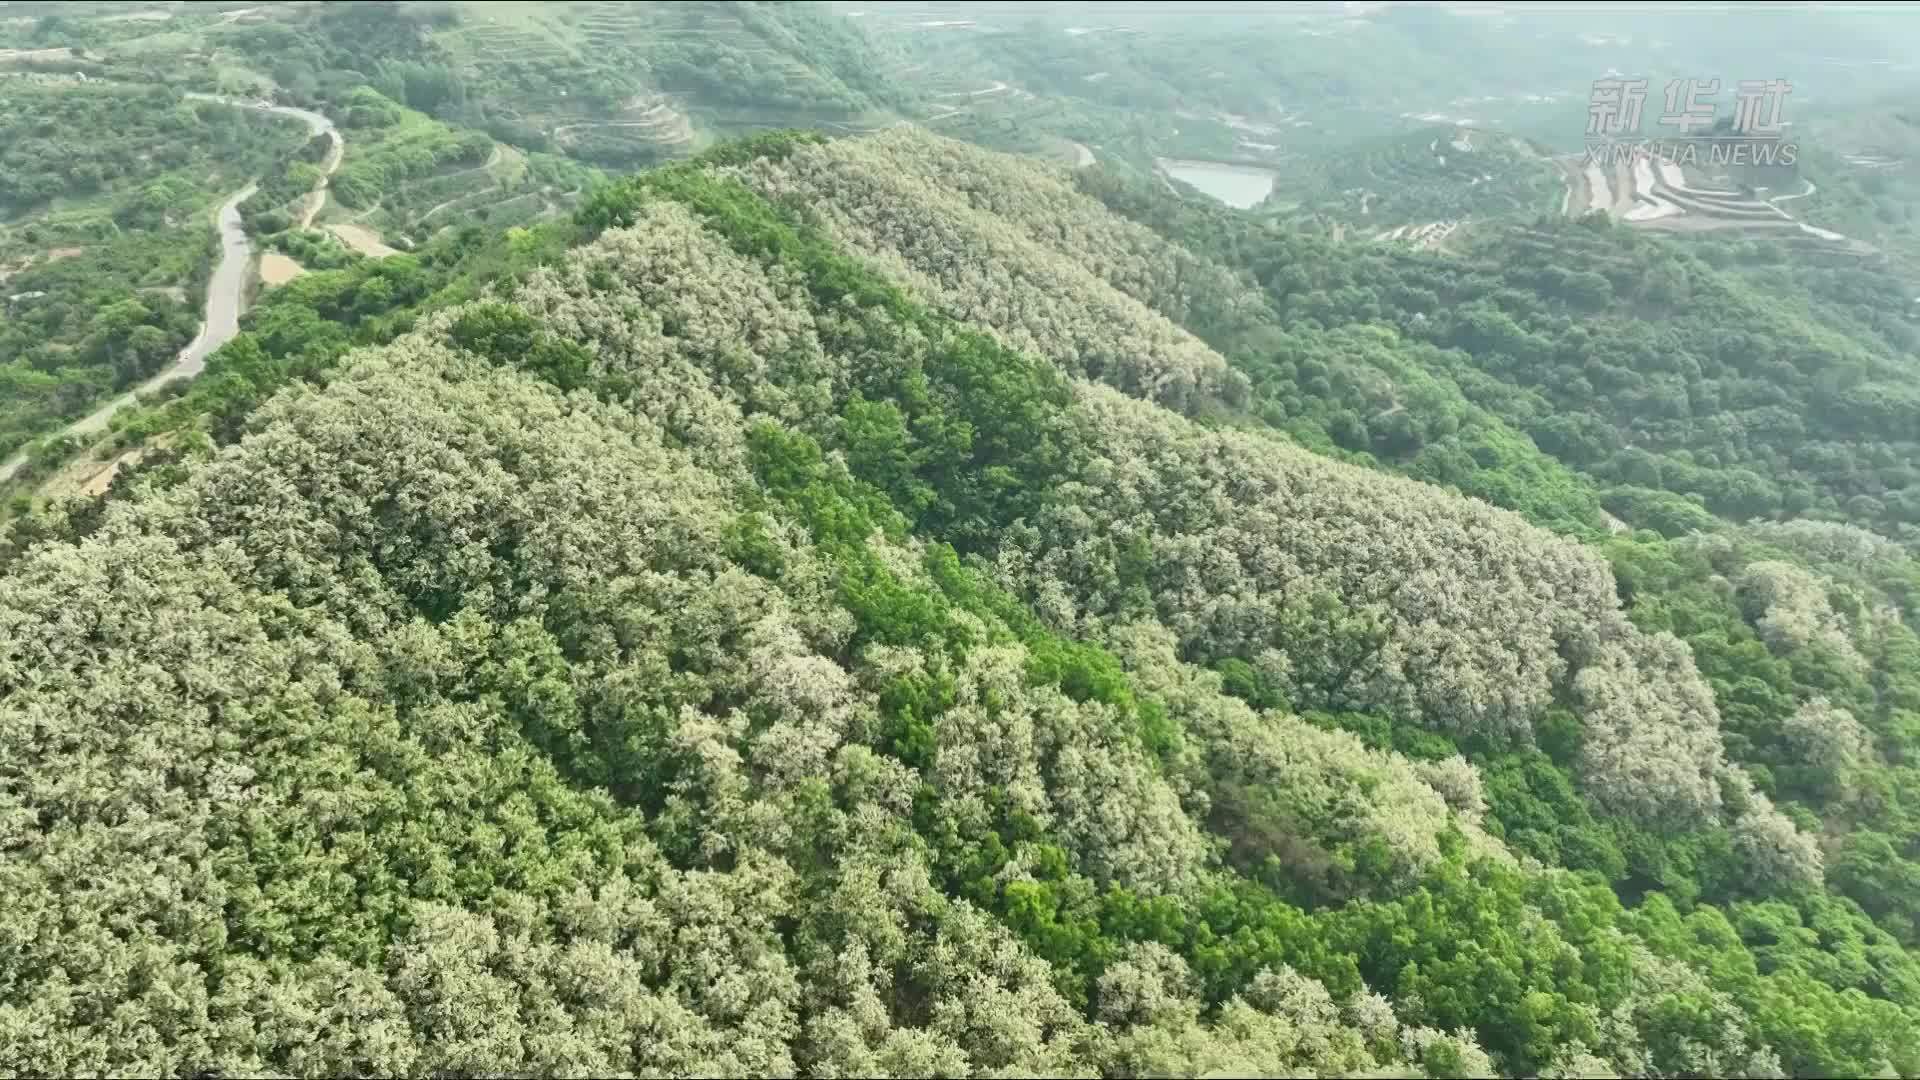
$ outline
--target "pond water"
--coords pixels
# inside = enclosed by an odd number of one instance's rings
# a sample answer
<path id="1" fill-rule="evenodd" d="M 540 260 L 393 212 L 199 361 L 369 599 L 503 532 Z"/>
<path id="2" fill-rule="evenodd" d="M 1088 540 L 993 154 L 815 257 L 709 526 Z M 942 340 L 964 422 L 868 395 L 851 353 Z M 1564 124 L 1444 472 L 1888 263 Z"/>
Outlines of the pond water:
<path id="1" fill-rule="evenodd" d="M 1276 175 L 1272 170 L 1251 166 L 1193 160 L 1160 158 L 1155 161 L 1167 174 L 1228 205 L 1243 209 L 1255 206 L 1267 197 L 1273 189 Z"/>

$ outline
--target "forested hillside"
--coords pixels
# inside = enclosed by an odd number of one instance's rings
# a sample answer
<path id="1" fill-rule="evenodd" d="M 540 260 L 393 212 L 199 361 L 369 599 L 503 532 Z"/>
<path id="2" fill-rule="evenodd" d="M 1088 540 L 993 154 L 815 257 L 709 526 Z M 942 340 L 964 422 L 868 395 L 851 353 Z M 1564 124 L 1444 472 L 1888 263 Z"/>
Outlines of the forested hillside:
<path id="1" fill-rule="evenodd" d="M 1312 339 L 1366 325 L 1474 404 L 1526 433 L 1544 450 L 1599 484 L 1609 509 L 1637 525 L 1680 532 L 1706 519 L 1700 508 L 1733 518 L 1802 514 L 1851 520 L 1903 534 L 1916 523 L 1912 486 L 1915 322 L 1897 277 L 1872 266 L 1828 267 L 1730 245 L 1697 247 L 1636 233 L 1599 217 L 1486 230 L 1446 254 L 1345 246 L 1193 202 L 1180 202 L 1122 178 L 1094 175 L 1082 181 L 1098 197 L 1254 278 L 1259 292 L 1231 310 L 1196 313 L 1193 328 L 1252 370 L 1274 400 L 1270 418 L 1304 435 L 1422 467 L 1452 435 L 1460 410 L 1411 399 L 1420 388 L 1388 389 L 1398 373 L 1352 374 L 1363 354 L 1320 347 L 1271 348 L 1271 334 Z M 1163 307 L 1192 301 L 1140 294 Z"/>
<path id="2" fill-rule="evenodd" d="M 0 899 L 0 1075 L 1920 1076 L 1920 286 L 1914 282 L 1910 13 L 1130 4 L 0 3 Z M 1798 170 L 1757 178 L 1574 159 L 1588 84 L 1602 73 L 1791 77 Z M 182 379 L 94 412 L 179 356 Z"/>
<path id="3" fill-rule="evenodd" d="M 0 818 L 7 832 L 0 934 L 0 1068 L 12 1073 L 750 1075 L 1920 1075 L 1916 754 L 1920 754 L 1919 590 L 1897 498 L 1859 504 L 1811 442 L 1860 457 L 1864 485 L 1910 440 L 1895 412 L 1845 419 L 1843 392 L 1905 393 L 1912 379 L 1885 340 L 1751 305 L 1772 355 L 1689 334 L 1687 298 L 1738 306 L 1748 277 L 1689 256 L 1606 264 L 1634 236 L 1570 225 L 1600 268 L 1563 282 L 1515 236 L 1454 268 L 1415 254 L 1347 252 L 1099 171 L 1075 175 L 905 129 L 860 139 L 766 136 L 596 188 L 572 217 L 496 234 L 452 229 L 414 253 L 312 274 L 269 295 L 189 392 L 122 432 L 175 447 L 121 476 L 106 499 L 58 503 L 13 523 L 0 552 Z M 1577 401 L 1560 367 L 1525 370 L 1507 344 L 1524 340 L 1528 360 L 1574 366 L 1585 342 L 1672 356 L 1694 422 L 1681 426 L 1592 370 Z M 1707 424 L 1748 424 L 1754 435 L 1704 461 Z M 1658 340 L 1634 346 L 1628 304 L 1659 304 Z M 1770 404 L 1816 427 L 1801 438 L 1753 419 Z M 1550 437 L 1576 404 L 1591 453 Z M 1816 355 L 1844 376 L 1784 377 Z M 1761 462 L 1772 488 L 1737 486 Z"/>

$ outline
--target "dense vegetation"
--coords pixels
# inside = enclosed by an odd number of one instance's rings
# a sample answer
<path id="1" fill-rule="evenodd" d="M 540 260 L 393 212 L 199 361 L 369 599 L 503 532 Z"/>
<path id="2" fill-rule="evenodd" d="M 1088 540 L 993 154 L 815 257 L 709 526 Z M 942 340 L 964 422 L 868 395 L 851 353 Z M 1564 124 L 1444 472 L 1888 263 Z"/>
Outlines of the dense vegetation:
<path id="1" fill-rule="evenodd" d="M 1315 335 L 1364 326 L 1403 342 L 1424 368 L 1600 486 L 1610 509 L 1634 524 L 1680 533 L 1716 514 L 1737 518 L 1810 514 L 1898 530 L 1916 524 L 1912 368 L 1905 358 L 1916 332 L 1899 307 L 1878 307 L 1899 283 L 1881 275 L 1832 273 L 1793 309 L 1726 264 L 1738 256 L 1718 247 L 1698 254 L 1594 218 L 1483 232 L 1462 258 L 1335 245 L 1281 228 L 1156 198 L 1145 186 L 1090 176 L 1089 189 L 1158 223 L 1198 250 L 1217 252 L 1263 285 L 1260 317 L 1238 309 L 1205 318 L 1195 328 L 1261 374 L 1283 424 L 1317 425 L 1345 449 L 1416 458 L 1455 423 L 1448 411 L 1422 406 L 1384 382 L 1371 402 L 1339 387 L 1362 376 L 1323 374 L 1354 363 L 1265 347 L 1268 322 Z M 1825 299 L 1844 288 L 1843 304 Z"/>
<path id="2" fill-rule="evenodd" d="M 1668 310 L 1657 339 L 1670 348 L 1702 350 L 1679 369 L 1697 374 L 1682 400 L 1723 409 L 1664 422 L 1642 395 L 1674 361 L 1643 352 L 1621 359 L 1638 374 L 1613 378 L 1614 400 L 1569 371 L 1553 375 L 1547 341 L 1504 356 L 1481 340 L 1454 338 L 1446 351 L 1388 336 L 1363 353 L 1379 374 L 1294 363 L 1291 372 L 1240 349 L 1240 363 L 1280 376 L 1267 389 L 1311 404 L 1303 421 L 1291 408 L 1272 416 L 1314 438 L 1314 416 L 1333 412 L 1333 437 L 1413 474 L 1456 484 L 1564 531 L 1587 536 L 1592 496 L 1629 521 L 1678 539 L 1616 537 L 1604 543 L 1635 622 L 1681 635 L 1714 688 L 1733 755 L 1751 763 L 1761 790 L 1790 799 L 1797 815 L 1819 815 L 1845 868 L 1828 877 L 1905 943 L 1915 943 L 1912 892 L 1920 846 L 1905 822 L 1914 782 L 1913 564 L 1907 549 L 1843 522 L 1855 521 L 1911 535 L 1878 498 L 1847 498 L 1850 479 L 1885 497 L 1888 483 L 1903 482 L 1911 435 L 1880 412 L 1820 406 L 1787 396 L 1788 409 L 1742 414 L 1730 389 L 1825 393 L 1871 377 L 1911 384 L 1897 358 L 1910 350 L 1911 329 L 1882 305 L 1871 318 L 1827 298 L 1888 285 L 1865 270 L 1754 276 L 1781 294 L 1805 297 L 1799 317 L 1759 301 L 1739 276 L 1614 229 L 1564 225 L 1550 235 L 1554 250 L 1625 249 L 1639 255 L 1631 282 L 1685 281 L 1687 311 Z M 1089 175 L 1086 184 L 1206 249 L 1239 253 L 1275 302 L 1301 304 L 1333 327 L 1347 320 L 1420 337 L 1445 333 L 1476 306 L 1459 290 L 1437 304 L 1395 282 L 1395 266 L 1458 269 L 1460 261 L 1340 253 L 1323 245 L 1310 247 L 1193 207 L 1152 209 Z M 1368 404 L 1348 390 L 1373 374 L 1377 394 L 1428 384 L 1408 378 L 1421 368 L 1468 389 L 1563 460 L 1548 468 L 1524 463 L 1539 453 L 1509 428 L 1498 440 L 1526 451 L 1505 460 L 1461 438 L 1471 432 L 1456 398 L 1398 390 L 1391 443 L 1365 427 Z M 1541 275 L 1555 273 L 1538 236 L 1524 232 L 1477 249 L 1466 265 L 1507 275 L 1478 285 L 1503 304 L 1566 295 Z M 1569 452 L 1563 431 L 1605 432 L 1612 423 L 1642 445 L 1662 432 L 1687 433 L 1704 449 L 1672 452 L 1680 468 L 1643 473 L 1642 487 L 1612 463 Z M 1592 365 L 1608 335 L 1634 326 L 1590 305 L 1563 305 L 1560 325 L 1581 335 Z M 1728 371 L 1717 384 L 1699 376 L 1766 357 L 1769 346 L 1789 348 L 1801 369 L 1812 359 L 1873 369 L 1808 378 L 1778 360 L 1760 376 Z M 1791 410 L 1822 424 L 1825 446 L 1796 427 L 1770 430 L 1751 419 Z M 1793 504 L 1737 502 L 1721 491 L 1770 493 L 1794 488 L 1817 497 Z M 1710 326 L 1711 316 L 1733 309 L 1760 328 L 1753 334 Z M 1732 517 L 1797 514 L 1797 520 L 1728 528 L 1710 510 Z M 1339 275 L 1314 284 L 1281 267 L 1305 264 Z M 1550 402 L 1529 402 L 1515 386 L 1559 391 Z M 1568 465 L 1592 479 L 1569 479 Z"/>
<path id="3" fill-rule="evenodd" d="M 306 143 L 268 168 L 256 183 L 256 190 L 237 207 L 248 232 L 259 237 L 282 232 L 292 226 L 309 198 L 326 180 L 325 166 L 334 144 L 332 137 L 325 133 L 308 138 Z"/>
<path id="4" fill-rule="evenodd" d="M 1920 221 L 1916 221 L 1916 157 L 1920 157 L 1920 116 L 1902 95 L 1875 100 L 1869 107 L 1833 112 L 1815 117 L 1810 134 L 1817 138 L 1811 172 L 1817 170 L 1819 189 L 1805 202 L 1809 218 L 1817 225 L 1858 236 L 1874 244 L 1910 276 L 1920 273 L 1920 260 L 1914 239 Z"/>
<path id="5" fill-rule="evenodd" d="M 193 336 L 199 320 L 200 288 L 213 261 L 212 209 L 256 171 L 300 144 L 299 126 L 291 121 L 155 88 L 0 79 L 0 459 L 63 419 L 81 414 L 103 397 L 142 379 L 172 358 Z"/>
<path id="6" fill-rule="evenodd" d="M 1318 156 L 1310 162 L 1288 168 L 1274 195 L 1274 209 L 1302 222 L 1332 222 L 1350 230 L 1356 240 L 1371 238 L 1396 226 L 1423 224 L 1484 216 L 1536 216 L 1559 209 L 1565 188 L 1560 171 L 1536 148 L 1517 138 L 1489 131 L 1460 127 L 1437 127 L 1407 135 L 1365 140 L 1349 149 Z"/>
<path id="7" fill-rule="evenodd" d="M 495 237 L 454 230 L 413 256 L 361 261 L 275 289 L 190 392 L 141 421 L 212 441 L 208 461 L 161 457 L 97 503 L 74 503 L 17 522 L 0 559 L 7 709 L 6 794 L 21 825 L 7 859 L 14 980 L 0 998 L 0 1058 L 21 1071 L 887 1073 L 1849 1074 L 1920 1071 L 1920 974 L 1900 871 L 1914 716 L 1913 568 L 1901 548 L 1849 526 L 1802 523 L 1615 537 L 1599 550 L 1443 489 L 1383 474 L 1421 459 L 1369 447 L 1356 465 L 1304 450 L 1261 418 L 1300 430 L 1252 345 L 1372 340 L 1371 359 L 1434 388 L 1406 407 L 1458 409 L 1457 437 L 1510 443 L 1512 467 L 1467 455 L 1518 510 L 1598 542 L 1597 482 L 1540 452 L 1497 406 L 1469 402 L 1443 352 L 1376 326 L 1261 326 L 1285 300 L 1237 264 L 1192 207 L 1140 211 L 1192 249 L 1110 213 L 1060 174 L 904 132 L 856 141 L 769 137 L 599 190 L 575 218 Z"/>
<path id="8" fill-rule="evenodd" d="M 75 201 L 165 180 L 166 174 L 217 162 L 237 172 L 259 159 L 263 145 L 270 145 L 275 125 L 231 109 L 126 87 L 8 80 L 0 81 L 0 210 L 12 219 L 58 198 Z M 147 210 L 136 198 L 115 210 L 114 219 L 125 224 Z"/>
<path id="9" fill-rule="evenodd" d="M 344 124 L 351 137 L 365 133 L 376 139 L 370 151 L 355 154 L 332 181 L 333 194 L 349 208 L 364 208 L 376 202 L 384 191 L 407 179 L 429 175 L 447 165 L 474 166 L 486 160 L 494 141 L 479 132 L 460 133 L 416 114 L 411 116 L 400 106 L 371 89 L 360 88 L 341 101 Z"/>
<path id="10" fill-rule="evenodd" d="M 31 3 L 0 25 L 0 47 L 86 46 L 55 75 L 0 83 L 0 126 L 41 154 L 1 154 L 0 271 L 0 352 L 5 450 L 163 362 L 193 330 L 213 197 L 257 177 L 249 230 L 307 272 L 262 294 L 202 375 L 114 418 L 105 494 L 30 502 L 0 532 L 0 1073 L 184 1075 L 1920 1075 L 1920 379 L 1904 264 L 1728 234 L 1678 238 L 1549 217 L 1561 189 L 1536 143 L 1411 112 L 1558 77 L 1568 24 L 1537 12 L 1470 35 L 1453 14 L 1405 9 L 1318 22 L 1266 12 L 1258 35 L 1132 8 L 1127 25 L 1021 8 L 906 5 L 851 16 L 808 5 L 476 5 L 434 2 L 178 11 L 145 27 Z M 1289 162 L 1293 179 L 1253 215 L 1180 194 L 1149 171 L 1164 152 Z M 289 228 L 332 143 L 178 87 L 309 104 L 338 122 L 348 149 L 315 229 Z M 775 120 L 863 132 L 905 115 L 994 146 L 1096 145 L 1098 165 L 1069 172 L 901 127 L 849 139 L 793 132 L 708 144 Z M 1886 243 L 1906 229 L 1904 174 L 1834 185 L 1822 219 Z M 1472 219 L 1441 251 L 1369 240 L 1384 225 Z M 1840 133 L 1889 153 L 1906 138 L 1898 110 Z M 365 258 L 320 224 L 373 228 L 407 251 Z M 29 465 L 34 484 L 82 448 L 57 440 Z"/>
<path id="11" fill-rule="evenodd" d="M 316 5 L 303 9 L 276 9 L 269 18 L 241 19 L 199 31 L 207 45 L 235 52 L 286 101 L 354 110 L 354 99 L 373 93 L 467 133 L 481 133 L 526 150 L 564 154 L 595 165 L 629 167 L 665 161 L 742 124 L 848 122 L 908 106 L 919 97 L 867 39 L 842 18 L 813 5 L 738 3 L 586 3 L 497 5 L 434 3 Z M 160 79 L 206 80 L 211 73 L 193 68 L 171 76 L 154 61 L 179 47 L 156 35 L 151 48 L 114 51 L 111 61 Z"/>

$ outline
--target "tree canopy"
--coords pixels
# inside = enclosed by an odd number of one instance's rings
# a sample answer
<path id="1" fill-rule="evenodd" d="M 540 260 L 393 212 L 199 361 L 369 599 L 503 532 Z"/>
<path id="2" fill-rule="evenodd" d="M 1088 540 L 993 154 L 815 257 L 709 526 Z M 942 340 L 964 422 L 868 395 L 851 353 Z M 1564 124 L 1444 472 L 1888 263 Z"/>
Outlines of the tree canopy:
<path id="1" fill-rule="evenodd" d="M 1118 216 L 1063 174 L 915 133 L 854 140 L 772 137 L 604 186 L 571 219 L 495 236 L 454 231 L 411 255 L 310 274 L 270 295 L 189 392 L 135 421 L 186 449 L 125 473 L 104 499 L 61 504 L 13 522 L 0 549 L 0 821 L 7 822 L 0 1063 L 15 1072 L 727 1075 L 1847 1075 L 1920 1073 L 1920 984 L 1911 883 L 1916 585 L 1906 548 L 1855 523 L 1724 520 L 1698 533 L 1606 532 L 1607 478 L 1547 448 L 1467 377 L 1480 353 L 1383 324 L 1286 325 L 1287 296 L 1177 205 Z M 1279 364 L 1352 394 L 1404 392 L 1407 434 L 1366 413 L 1366 447 L 1323 454 L 1277 384 Z M 1434 483 L 1437 458 L 1414 431 L 1451 446 L 1473 498 Z M 1315 375 L 1292 350 L 1354 348 Z"/>

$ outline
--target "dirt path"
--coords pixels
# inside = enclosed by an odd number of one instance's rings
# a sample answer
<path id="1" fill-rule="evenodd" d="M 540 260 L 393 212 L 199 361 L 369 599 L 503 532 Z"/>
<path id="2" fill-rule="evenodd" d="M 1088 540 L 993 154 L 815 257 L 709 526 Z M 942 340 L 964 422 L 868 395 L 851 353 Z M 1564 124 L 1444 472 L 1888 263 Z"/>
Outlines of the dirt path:
<path id="1" fill-rule="evenodd" d="M 1612 204 L 1612 194 L 1607 176 L 1598 163 L 1590 163 L 1585 166 L 1584 173 L 1589 194 L 1588 211 L 1599 210 L 1609 210 Z"/>
<path id="2" fill-rule="evenodd" d="M 673 139 L 656 141 L 679 141 L 691 135 L 690 131 L 681 132 L 676 125 L 684 125 L 685 117 L 664 102 L 657 102 L 640 114 L 642 119 L 631 121 L 604 121 L 578 122 L 557 126 L 548 134 L 557 141 L 568 131 L 586 129 L 611 128 L 658 128 L 667 129 L 674 135 Z"/>
<path id="3" fill-rule="evenodd" d="M 1797 225 L 1802 232 L 1833 242 L 1849 242 L 1847 237 L 1842 234 L 1813 226 L 1801 222 Z"/>
<path id="4" fill-rule="evenodd" d="M 1810 180 L 1806 180 L 1806 190 L 1797 193 L 1772 197 L 1766 201 L 1777 208 L 1780 202 L 1803 198 L 1814 194 L 1817 190 L 1816 185 Z"/>
<path id="5" fill-rule="evenodd" d="M 567 131 L 594 128 L 649 128 L 662 126 L 659 122 L 645 121 L 631 121 L 629 122 L 585 122 L 562 125 L 553 129 L 551 133 L 552 137 L 557 138 Z"/>
<path id="6" fill-rule="evenodd" d="M 337 169 L 344 155 L 344 141 L 337 130 L 329 127 L 326 132 L 329 136 L 332 144 L 323 165 L 323 177 L 319 185 L 303 199 L 303 207 L 297 227 L 303 231 L 311 227 L 313 221 L 326 202 L 328 185 L 331 177 Z"/>
<path id="7" fill-rule="evenodd" d="M 468 192 L 435 205 L 414 219 L 416 224 L 423 224 L 442 210 L 476 194 L 472 192 Z"/>
<path id="8" fill-rule="evenodd" d="M 81 493 L 92 498 L 106 493 L 122 468 L 130 468 L 139 464 L 147 451 L 143 446 L 125 452 L 114 459 L 81 486 Z"/>
<path id="9" fill-rule="evenodd" d="M 475 172 L 490 170 L 498 165 L 502 157 L 502 145 L 496 142 L 486 162 L 479 166 L 443 175 L 431 179 L 445 179 L 469 174 Z M 475 194 L 470 192 L 446 200 L 434 206 L 413 220 L 422 224 L 443 209 Z M 364 214 L 355 220 L 364 220 Z"/>
<path id="10" fill-rule="evenodd" d="M 990 86 L 979 90 L 969 91 L 959 91 L 943 93 L 935 96 L 945 98 L 970 97 L 985 96 L 1003 92 L 1009 88 L 1007 82 L 995 80 Z"/>
<path id="11" fill-rule="evenodd" d="M 364 255 L 377 258 L 401 253 L 399 251 L 382 243 L 377 234 L 358 225 L 336 224 L 328 227 L 330 231 L 350 248 Z"/>
<path id="12" fill-rule="evenodd" d="M 310 135 L 327 135 L 332 143 L 322 163 L 322 178 L 318 186 L 302 198 L 302 208 L 296 226 L 303 230 L 309 227 L 325 203 L 327 187 L 331 177 L 338 169 L 344 154 L 344 139 L 330 119 L 321 114 L 296 107 L 273 105 L 262 106 L 231 97 L 193 92 L 184 95 L 190 99 L 224 104 L 239 108 L 251 107 L 283 116 L 299 119 L 307 125 Z"/>

